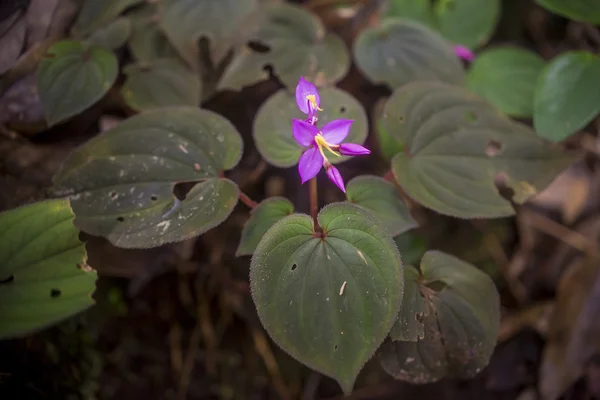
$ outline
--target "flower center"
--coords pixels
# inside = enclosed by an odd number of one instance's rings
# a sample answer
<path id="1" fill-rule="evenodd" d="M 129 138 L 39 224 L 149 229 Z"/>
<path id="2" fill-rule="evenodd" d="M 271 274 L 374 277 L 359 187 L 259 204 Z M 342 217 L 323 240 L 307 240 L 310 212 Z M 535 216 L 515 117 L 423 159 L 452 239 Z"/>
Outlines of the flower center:
<path id="1" fill-rule="evenodd" d="M 315 142 L 316 143 L 318 147 L 320 152 L 324 158 L 324 159 L 328 159 L 324 153 L 323 149 L 325 149 L 332 153 L 334 155 L 340 158 L 340 154 L 331 147 L 332 145 L 329 144 L 321 134 L 322 133 L 318 133 L 314 138 Z"/>
<path id="2" fill-rule="evenodd" d="M 321 111 L 323 111 L 317 104 L 315 95 L 307 95 L 306 98 L 314 109 Z"/>

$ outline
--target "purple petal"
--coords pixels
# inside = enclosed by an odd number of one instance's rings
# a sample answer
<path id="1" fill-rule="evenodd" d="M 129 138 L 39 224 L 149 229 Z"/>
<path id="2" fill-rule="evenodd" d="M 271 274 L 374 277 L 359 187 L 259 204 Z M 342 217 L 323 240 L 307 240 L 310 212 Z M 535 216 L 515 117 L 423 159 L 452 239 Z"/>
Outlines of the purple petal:
<path id="1" fill-rule="evenodd" d="M 314 126 L 308 122 L 296 119 L 292 119 L 292 131 L 294 139 L 301 145 L 306 147 L 310 146 L 314 139 L 314 138 L 318 133 L 318 129 Z"/>
<path id="2" fill-rule="evenodd" d="M 324 160 L 318 148 L 314 147 L 305 151 L 299 159 L 298 170 L 301 178 L 302 184 L 309 180 L 313 178 L 317 175 L 321 168 Z"/>
<path id="3" fill-rule="evenodd" d="M 331 165 L 326 171 L 329 178 L 337 187 L 345 193 L 346 193 L 346 191 L 343 179 L 337 168 Z"/>
<path id="4" fill-rule="evenodd" d="M 349 132 L 350 127 L 354 121 L 353 120 L 339 119 L 328 123 L 321 129 L 321 133 L 324 139 L 330 144 L 336 145 L 342 142 L 347 136 Z"/>
<path id="5" fill-rule="evenodd" d="M 298 108 L 304 113 L 308 115 L 311 111 L 311 107 L 309 105 L 308 96 L 314 95 L 317 106 L 320 106 L 320 99 L 319 94 L 315 85 L 307 81 L 301 76 L 296 89 L 296 99 Z"/>
<path id="6" fill-rule="evenodd" d="M 370 150 L 360 145 L 351 143 L 343 143 L 345 144 L 341 144 L 339 150 L 340 154 L 349 156 L 364 155 L 370 154 L 371 152 Z"/>
<path id="7" fill-rule="evenodd" d="M 468 48 L 464 46 L 460 45 L 456 45 L 455 47 L 454 45 L 454 51 L 456 55 L 462 59 L 470 62 L 473 61 L 474 57 L 474 53 Z"/>

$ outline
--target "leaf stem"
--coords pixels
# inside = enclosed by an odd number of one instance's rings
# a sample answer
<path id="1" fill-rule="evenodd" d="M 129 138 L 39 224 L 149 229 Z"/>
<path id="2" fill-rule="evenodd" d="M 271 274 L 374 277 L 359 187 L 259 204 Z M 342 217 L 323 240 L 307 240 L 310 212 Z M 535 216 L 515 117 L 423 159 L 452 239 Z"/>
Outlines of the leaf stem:
<path id="1" fill-rule="evenodd" d="M 391 182 L 393 183 L 395 179 L 392 171 L 390 170 L 385 174 L 383 178 L 387 181 Z"/>
<path id="2" fill-rule="evenodd" d="M 310 179 L 309 186 L 309 191 L 310 213 L 314 222 L 314 228 L 315 232 L 320 232 L 320 227 L 319 227 L 317 218 L 318 212 L 318 198 L 317 177 Z"/>
<path id="3" fill-rule="evenodd" d="M 257 207 L 258 203 L 251 199 L 248 195 L 241 191 L 239 193 L 239 200 L 251 209 L 253 209 Z"/>

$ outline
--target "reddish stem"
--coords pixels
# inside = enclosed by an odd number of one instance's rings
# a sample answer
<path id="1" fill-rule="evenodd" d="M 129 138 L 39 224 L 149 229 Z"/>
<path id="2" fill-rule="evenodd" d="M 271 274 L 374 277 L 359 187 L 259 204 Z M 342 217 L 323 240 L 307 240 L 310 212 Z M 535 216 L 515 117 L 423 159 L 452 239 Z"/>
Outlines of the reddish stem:
<path id="1" fill-rule="evenodd" d="M 250 208 L 251 209 L 253 209 L 257 207 L 258 203 L 249 198 L 245 193 L 240 191 L 239 196 L 240 201 Z"/>
<path id="2" fill-rule="evenodd" d="M 313 219 L 314 223 L 314 228 L 315 232 L 321 232 L 318 222 L 317 218 L 318 212 L 318 200 L 317 181 L 317 177 L 311 179 L 309 183 L 309 195 L 310 213 Z"/>
<path id="3" fill-rule="evenodd" d="M 390 170 L 384 176 L 385 181 L 394 182 L 395 179 L 392 171 Z"/>

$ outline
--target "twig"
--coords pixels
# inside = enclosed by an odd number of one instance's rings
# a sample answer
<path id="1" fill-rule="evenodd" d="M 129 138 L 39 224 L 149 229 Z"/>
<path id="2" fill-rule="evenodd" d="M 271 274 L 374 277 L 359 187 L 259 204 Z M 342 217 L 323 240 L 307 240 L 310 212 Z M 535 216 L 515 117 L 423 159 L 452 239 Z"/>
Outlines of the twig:
<path id="1" fill-rule="evenodd" d="M 255 327 L 251 327 L 253 340 L 256 350 L 262 358 L 267 369 L 272 379 L 274 387 L 278 394 L 279 398 L 284 399 L 291 399 L 291 395 L 283 380 L 276 360 L 263 333 Z"/>
<path id="2" fill-rule="evenodd" d="M 239 196 L 240 201 L 250 208 L 251 209 L 253 209 L 257 207 L 258 205 L 258 203 L 253 200 L 249 198 L 249 196 L 245 194 L 246 193 L 240 191 Z"/>
<path id="3" fill-rule="evenodd" d="M 553 237 L 585 253 L 593 254 L 597 251 L 593 241 L 579 232 L 571 230 L 571 229 L 536 212 L 531 211 L 527 211 L 526 214 L 529 218 L 531 223 L 536 229 Z"/>

